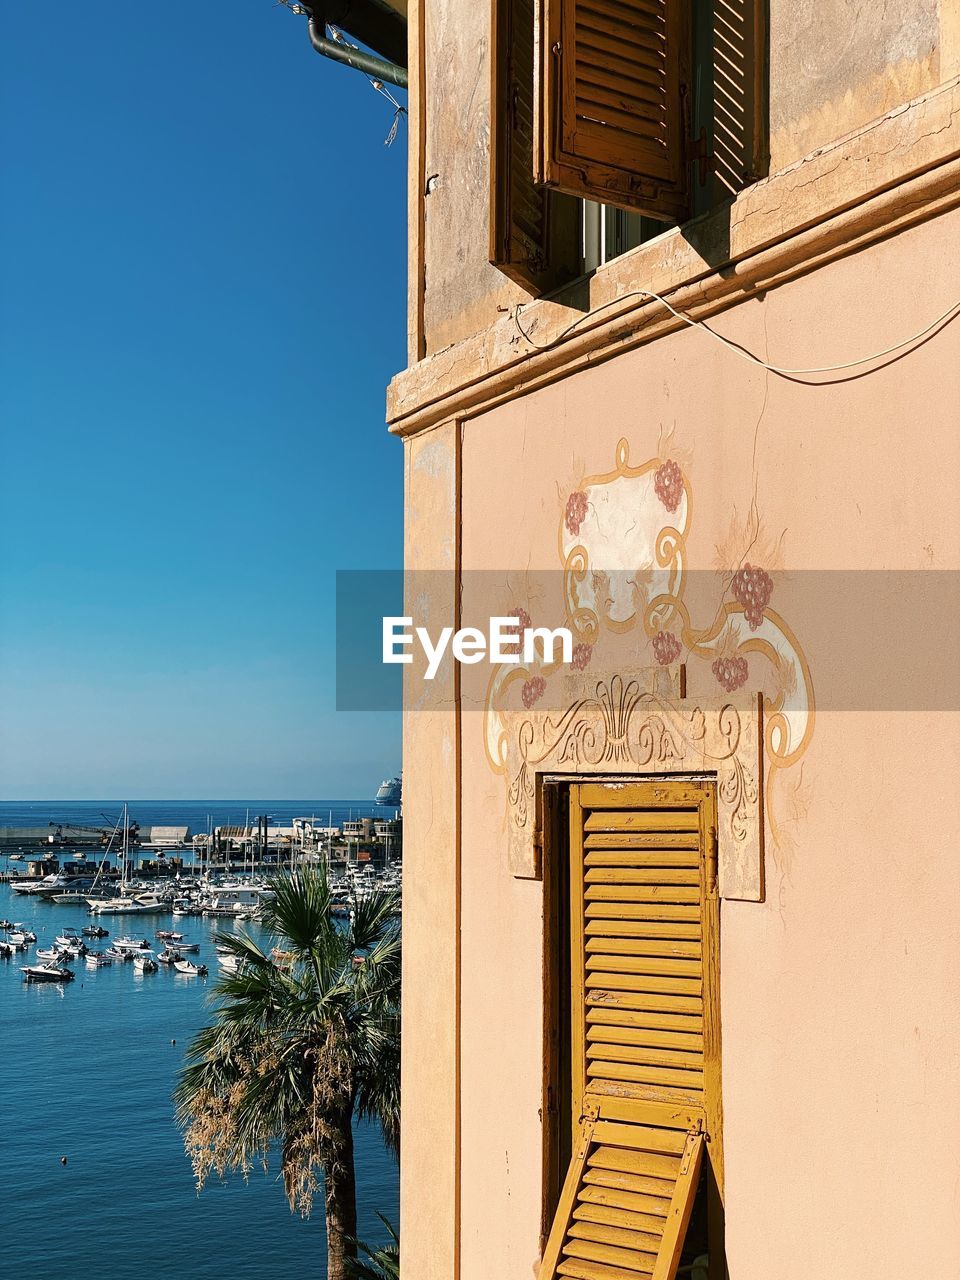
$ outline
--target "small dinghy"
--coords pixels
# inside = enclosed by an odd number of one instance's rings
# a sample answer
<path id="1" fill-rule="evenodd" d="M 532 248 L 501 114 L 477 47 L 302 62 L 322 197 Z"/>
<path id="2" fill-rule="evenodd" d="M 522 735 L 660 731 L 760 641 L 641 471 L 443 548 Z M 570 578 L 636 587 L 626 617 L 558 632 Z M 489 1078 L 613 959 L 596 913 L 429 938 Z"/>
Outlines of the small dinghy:
<path id="1" fill-rule="evenodd" d="M 26 966 L 21 967 L 25 982 L 32 983 L 51 982 L 64 983 L 74 980 L 74 973 L 66 967 L 52 965 Z"/>
<path id="2" fill-rule="evenodd" d="M 184 953 L 197 953 L 200 949 L 200 944 L 187 941 L 181 938 L 175 945 L 178 950 Z"/>
<path id="3" fill-rule="evenodd" d="M 206 976 L 208 972 L 207 965 L 198 965 L 189 960 L 184 959 L 180 959 L 174 962 L 174 966 L 177 972 L 183 974 L 190 976 Z"/>

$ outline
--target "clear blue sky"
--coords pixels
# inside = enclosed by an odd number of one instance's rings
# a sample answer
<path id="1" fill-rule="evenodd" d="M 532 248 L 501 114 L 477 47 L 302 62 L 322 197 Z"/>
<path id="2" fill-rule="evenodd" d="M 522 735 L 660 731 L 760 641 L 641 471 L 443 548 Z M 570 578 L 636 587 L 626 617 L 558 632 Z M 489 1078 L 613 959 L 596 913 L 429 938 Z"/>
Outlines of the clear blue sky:
<path id="1" fill-rule="evenodd" d="M 267 0 L 172 0 L 160 6 L 95 3 L 63 10 L 25 3 L 4 6 L 0 26 L 0 136 L 4 188 L 0 219 L 0 797 L 365 797 L 401 763 L 398 717 L 334 712 L 334 570 L 393 567 L 401 564 L 402 446 L 384 430 L 384 385 L 405 362 L 405 122 L 392 149 L 383 146 L 393 111 L 362 76 L 316 56 L 307 41 L 304 21 Z"/>

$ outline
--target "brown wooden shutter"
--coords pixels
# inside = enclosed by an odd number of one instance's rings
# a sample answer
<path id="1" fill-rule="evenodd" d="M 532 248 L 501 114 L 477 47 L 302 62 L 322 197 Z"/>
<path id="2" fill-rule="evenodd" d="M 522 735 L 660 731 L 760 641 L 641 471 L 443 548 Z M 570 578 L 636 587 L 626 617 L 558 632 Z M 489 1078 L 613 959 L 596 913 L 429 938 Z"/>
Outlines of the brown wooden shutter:
<path id="1" fill-rule="evenodd" d="M 691 45 L 690 0 L 542 0 L 544 19 L 538 42 L 541 136 L 535 149 L 538 179 L 572 195 L 643 212 L 655 218 L 681 221 L 689 215 L 690 201 L 687 150 Z"/>
<path id="2" fill-rule="evenodd" d="M 534 0 L 492 0 L 492 60 L 490 261 L 512 279 L 534 292 L 548 291 L 579 273 L 578 217 L 575 202 L 534 182 L 533 165 L 534 139 L 537 129 L 534 83 Z"/>
<path id="3" fill-rule="evenodd" d="M 712 7 L 712 94 L 711 165 L 714 175 L 713 200 L 720 200 L 732 196 L 748 184 L 767 174 L 769 167 L 767 57 L 767 0 L 714 0 Z"/>
<path id="4" fill-rule="evenodd" d="M 722 1182 L 718 976 L 719 911 L 715 859 L 715 796 L 707 783 L 574 784 L 569 801 L 571 1096 L 576 1142 L 542 1261 L 539 1280 L 623 1280 L 635 1276 L 674 1280 L 699 1182 L 705 1138 L 709 1138 L 712 1187 Z"/>

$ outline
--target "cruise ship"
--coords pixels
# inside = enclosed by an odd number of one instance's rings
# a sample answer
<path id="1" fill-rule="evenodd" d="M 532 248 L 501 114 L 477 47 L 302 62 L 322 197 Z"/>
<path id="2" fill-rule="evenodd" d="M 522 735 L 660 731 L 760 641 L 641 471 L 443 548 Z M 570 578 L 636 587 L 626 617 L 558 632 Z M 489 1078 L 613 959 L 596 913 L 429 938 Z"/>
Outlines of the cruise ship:
<path id="1" fill-rule="evenodd" d="M 376 803 L 386 806 L 399 807 L 401 803 L 402 793 L 402 774 L 399 774 L 392 779 L 386 779 L 382 781 L 375 797 Z"/>

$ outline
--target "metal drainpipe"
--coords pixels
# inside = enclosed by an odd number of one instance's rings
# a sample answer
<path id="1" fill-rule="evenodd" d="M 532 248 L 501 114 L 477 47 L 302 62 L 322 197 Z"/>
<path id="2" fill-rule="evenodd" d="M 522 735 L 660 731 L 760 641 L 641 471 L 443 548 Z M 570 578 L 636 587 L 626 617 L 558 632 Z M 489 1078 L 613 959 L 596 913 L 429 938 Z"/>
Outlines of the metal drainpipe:
<path id="1" fill-rule="evenodd" d="M 361 71 L 380 80 L 406 89 L 408 84 L 408 70 L 379 57 L 328 39 L 324 33 L 326 25 L 311 16 L 308 21 L 308 32 L 311 44 L 315 51 L 322 55 Z"/>

